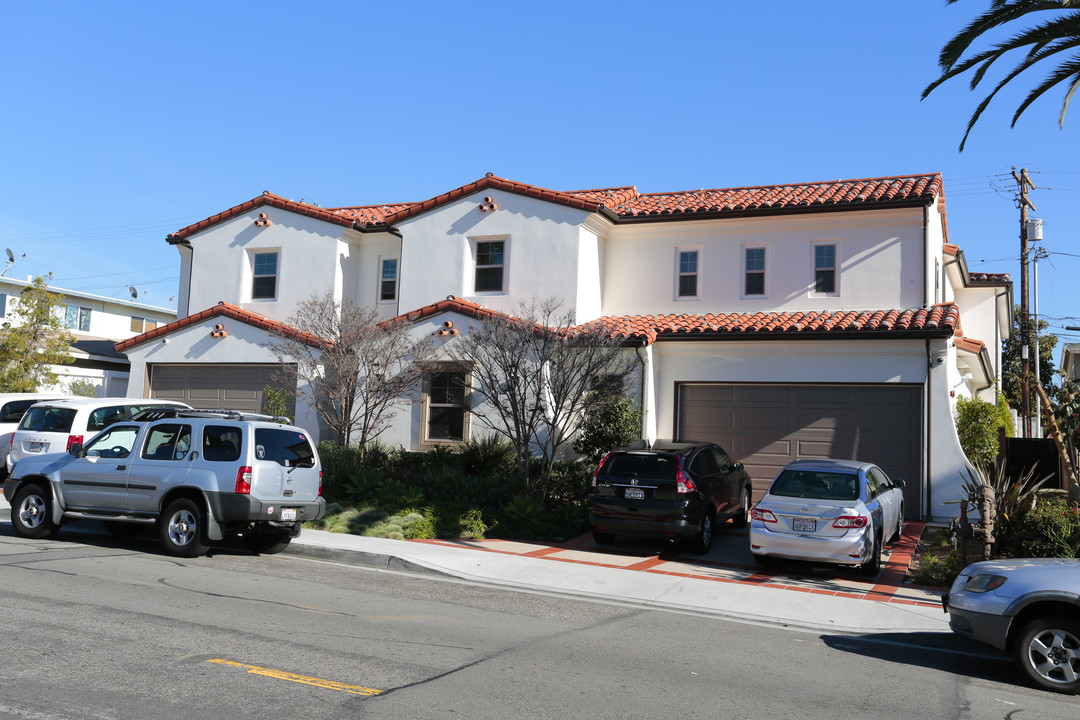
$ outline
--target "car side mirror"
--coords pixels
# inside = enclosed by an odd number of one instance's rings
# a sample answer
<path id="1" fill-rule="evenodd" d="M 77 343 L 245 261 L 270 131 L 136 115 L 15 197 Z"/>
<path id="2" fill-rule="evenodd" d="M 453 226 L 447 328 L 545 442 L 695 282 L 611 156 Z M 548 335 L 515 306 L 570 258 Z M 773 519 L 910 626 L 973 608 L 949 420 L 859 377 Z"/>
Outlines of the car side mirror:
<path id="1" fill-rule="evenodd" d="M 75 457 L 83 457 L 83 447 L 84 447 L 82 443 L 72 443 L 69 448 L 67 452 Z"/>
<path id="2" fill-rule="evenodd" d="M 896 487 L 900 488 L 904 488 L 906 485 L 904 481 L 900 479 L 893 479 L 893 482 Z"/>
<path id="3" fill-rule="evenodd" d="M 731 466 L 733 470 L 737 471 L 741 471 L 745 468 L 744 467 L 743 463 L 739 462 L 734 462 Z"/>

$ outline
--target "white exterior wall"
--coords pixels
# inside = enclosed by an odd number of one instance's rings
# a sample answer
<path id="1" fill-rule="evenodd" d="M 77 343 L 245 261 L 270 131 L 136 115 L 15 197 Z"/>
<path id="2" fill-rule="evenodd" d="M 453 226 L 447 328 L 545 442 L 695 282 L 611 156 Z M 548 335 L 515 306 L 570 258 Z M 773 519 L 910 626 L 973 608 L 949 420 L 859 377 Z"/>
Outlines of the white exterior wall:
<path id="1" fill-rule="evenodd" d="M 555 297 L 565 298 L 564 310 L 574 310 L 579 321 L 597 311 L 569 305 L 578 302 L 591 302 L 591 292 L 580 297 L 578 284 L 582 255 L 583 225 L 589 213 L 544 201 L 489 189 L 446 204 L 399 225 L 403 237 L 401 265 L 403 269 L 399 297 L 399 307 L 404 311 L 421 307 L 453 295 L 512 315 L 521 303 Z M 506 240 L 504 278 L 505 292 L 478 293 L 474 291 L 474 245 L 477 240 Z M 495 211 L 482 212 L 478 209 L 484 197 L 491 197 L 498 207 Z"/>
<path id="2" fill-rule="evenodd" d="M 928 371 L 926 345 L 923 340 L 899 341 L 874 340 L 818 341 L 794 341 L 658 342 L 652 346 L 651 381 L 655 403 L 646 422 L 647 428 L 663 437 L 673 436 L 676 426 L 676 382 L 813 383 L 861 384 L 892 383 L 924 386 L 924 401 L 929 403 L 924 443 L 929 458 L 928 507 L 922 510 L 934 517 L 951 517 L 957 515 L 956 506 L 941 504 L 946 501 L 958 499 L 967 463 L 958 441 L 948 392 L 940 384 L 950 382 L 949 371 L 956 364 L 950 360 L 951 340 L 931 341 L 931 354 L 945 359 Z"/>
<path id="3" fill-rule="evenodd" d="M 613 227 L 607 240 L 604 261 L 604 315 L 726 312 L 776 312 L 902 308 L 916 308 L 924 305 L 924 250 L 921 207 L 889 211 L 816 213 L 725 220 L 661 222 Z M 837 254 L 837 293 L 826 295 L 811 292 L 814 276 L 814 243 L 836 244 Z M 699 299 L 687 300 L 676 297 L 677 251 L 699 250 Z M 744 296 L 744 248 L 766 248 L 766 292 L 764 296 Z"/>
<path id="4" fill-rule="evenodd" d="M 398 258 L 398 296 L 400 296 L 400 287 L 403 268 L 400 260 L 401 250 L 401 242 L 398 237 L 387 233 L 358 234 L 358 239 L 343 244 L 340 255 L 342 267 L 347 268 L 343 289 L 344 295 L 360 306 L 375 308 L 382 320 L 396 316 L 402 310 L 411 310 L 416 308 L 400 306 L 397 300 L 387 301 L 380 301 L 381 281 L 381 261 L 385 258 Z M 416 268 L 421 277 L 427 274 L 423 268 Z"/>
<path id="5" fill-rule="evenodd" d="M 149 395 L 150 384 L 147 375 L 147 365 L 172 363 L 191 364 L 197 363 L 212 364 L 246 363 L 251 364 L 276 363 L 277 359 L 268 347 L 274 337 L 263 330 L 234 319 L 218 315 L 175 331 L 164 337 L 155 339 L 130 348 L 125 352 L 132 363 L 127 396 L 141 397 Z M 319 426 L 315 412 L 297 400 L 295 424 L 317 435 Z M 210 337 L 210 333 L 218 323 L 223 325 L 229 336 L 219 339 Z"/>
<path id="6" fill-rule="evenodd" d="M 249 212 L 227 220 L 189 238 L 192 251 L 190 286 L 184 316 L 207 309 L 223 301 L 280 321 L 285 321 L 294 314 L 299 302 L 333 288 L 336 297 L 341 298 L 343 278 L 348 275 L 357 276 L 354 269 L 343 267 L 343 256 L 349 256 L 340 240 L 346 235 L 360 235 L 343 227 L 268 206 L 260 206 Z M 252 254 L 259 251 L 278 251 L 277 298 L 270 300 L 252 300 Z M 272 224 L 265 228 L 253 225 L 261 212 L 266 212 Z"/>

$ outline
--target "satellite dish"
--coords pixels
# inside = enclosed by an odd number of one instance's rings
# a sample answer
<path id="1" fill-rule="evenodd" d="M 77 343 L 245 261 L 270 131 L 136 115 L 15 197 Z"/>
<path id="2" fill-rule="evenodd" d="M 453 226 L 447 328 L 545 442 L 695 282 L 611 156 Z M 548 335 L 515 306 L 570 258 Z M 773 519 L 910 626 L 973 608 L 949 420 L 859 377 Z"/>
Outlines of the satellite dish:
<path id="1" fill-rule="evenodd" d="M 15 260 L 13 252 L 8 248 L 4 248 L 7 255 L 8 261 L 9 263 L 13 263 Z"/>
<path id="2" fill-rule="evenodd" d="M 138 295 L 138 291 L 137 290 L 134 286 L 130 286 L 129 289 L 130 294 L 132 299 L 137 299 Z"/>

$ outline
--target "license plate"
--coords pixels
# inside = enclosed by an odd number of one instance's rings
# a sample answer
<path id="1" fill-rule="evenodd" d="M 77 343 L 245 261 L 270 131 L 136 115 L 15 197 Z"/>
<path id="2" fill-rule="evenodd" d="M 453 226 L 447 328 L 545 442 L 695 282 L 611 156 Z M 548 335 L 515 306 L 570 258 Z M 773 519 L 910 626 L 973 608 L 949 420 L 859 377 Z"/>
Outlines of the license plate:
<path id="1" fill-rule="evenodd" d="M 637 489 L 629 488 L 625 490 L 624 498 L 629 499 L 644 499 L 645 494 L 643 489 Z"/>
<path id="2" fill-rule="evenodd" d="M 792 523 L 792 527 L 794 531 L 803 532 L 816 532 L 816 520 L 793 518 Z"/>
<path id="3" fill-rule="evenodd" d="M 281 509 L 281 521 L 291 521 L 297 519 L 297 509 Z"/>
<path id="4" fill-rule="evenodd" d="M 43 447 L 43 442 L 31 442 L 29 446 L 29 452 L 38 453 L 42 451 Z"/>

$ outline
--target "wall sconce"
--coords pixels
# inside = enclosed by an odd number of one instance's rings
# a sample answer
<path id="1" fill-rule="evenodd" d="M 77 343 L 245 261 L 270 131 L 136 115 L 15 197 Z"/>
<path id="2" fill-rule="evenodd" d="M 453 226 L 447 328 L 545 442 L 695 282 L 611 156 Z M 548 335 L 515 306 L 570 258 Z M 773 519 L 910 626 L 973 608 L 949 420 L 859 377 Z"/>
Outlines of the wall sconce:
<path id="1" fill-rule="evenodd" d="M 228 336 L 228 332 L 225 330 L 223 325 L 219 323 L 215 325 L 213 330 L 209 333 L 211 338 L 220 339 L 224 338 Z"/>

